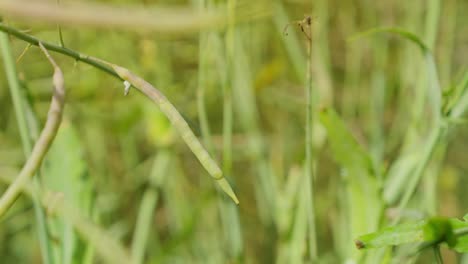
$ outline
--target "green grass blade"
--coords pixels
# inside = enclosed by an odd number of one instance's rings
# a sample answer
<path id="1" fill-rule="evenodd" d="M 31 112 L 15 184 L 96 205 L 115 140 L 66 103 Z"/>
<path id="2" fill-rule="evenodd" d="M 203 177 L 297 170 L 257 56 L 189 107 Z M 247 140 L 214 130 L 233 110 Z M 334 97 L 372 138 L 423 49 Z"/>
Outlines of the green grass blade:
<path id="1" fill-rule="evenodd" d="M 31 139 L 33 138 L 30 133 L 30 130 L 26 119 L 25 106 L 26 103 L 21 93 L 20 88 L 19 81 L 17 77 L 16 66 L 11 49 L 7 33 L 1 32 L 0 35 L 0 44 L 8 82 L 13 102 L 23 148 L 24 156 L 29 157 L 33 148 Z M 40 205 L 38 190 L 39 186 L 39 182 L 37 177 L 34 177 L 33 181 L 36 187 L 33 198 L 35 215 L 36 220 L 39 243 L 41 251 L 42 261 L 47 264 L 53 263 L 51 244 L 48 237 L 44 211 Z"/>
<path id="2" fill-rule="evenodd" d="M 368 249 L 384 247 L 388 246 L 406 244 L 404 243 L 422 242 L 424 239 L 424 235 L 423 228 L 427 221 L 419 221 L 421 222 L 402 224 L 396 226 L 385 228 L 374 233 L 368 234 L 358 237 L 355 241 L 356 247 L 359 249 Z"/>
<path id="3" fill-rule="evenodd" d="M 94 198 L 92 182 L 86 168 L 88 167 L 84 159 L 84 151 L 82 147 L 82 143 L 74 126 L 70 122 L 63 122 L 49 151 L 43 167 L 43 185 L 48 189 L 54 192 L 60 193 L 65 200 L 76 210 L 79 210 L 83 216 L 90 217 Z M 50 232 L 57 238 L 59 243 L 55 244 L 61 258 L 57 262 L 65 264 L 81 262 L 83 256 L 79 255 L 80 248 L 85 248 L 87 245 L 78 240 L 71 223 L 59 218 L 50 218 L 49 221 Z"/>
<path id="4" fill-rule="evenodd" d="M 430 247 L 436 246 L 442 243 L 446 243 L 451 248 L 461 253 L 468 252 L 468 223 L 455 218 L 450 218 L 450 219 L 438 217 L 430 218 L 429 219 L 411 223 L 406 223 L 384 228 L 376 232 L 364 235 L 359 237 L 355 240 L 355 244 L 358 249 L 372 249 L 384 247 L 400 245 L 410 243 L 421 243 L 418 250 Z"/>
<path id="5" fill-rule="evenodd" d="M 401 28 L 391 27 L 387 27 L 383 28 L 374 28 L 367 31 L 356 34 L 349 38 L 349 41 L 354 41 L 360 38 L 365 37 L 376 34 L 377 33 L 393 33 L 403 37 L 411 41 L 419 47 L 422 53 L 426 53 L 430 51 L 429 47 L 415 34 Z"/>
<path id="6" fill-rule="evenodd" d="M 364 37 L 378 33 L 393 33 L 398 35 L 412 42 L 417 45 L 423 54 L 426 60 L 426 66 L 428 81 L 428 89 L 427 94 L 432 101 L 431 107 L 433 110 L 436 118 L 438 118 L 441 110 L 441 90 L 438 77 L 436 66 L 430 47 L 422 40 L 415 34 L 408 31 L 404 29 L 390 27 L 392 28 L 376 28 L 357 34 L 349 39 L 352 41 Z"/>
<path id="7" fill-rule="evenodd" d="M 320 120 L 326 129 L 329 142 L 331 146 L 332 156 L 336 161 L 344 170 L 343 177 L 343 181 L 346 191 L 346 202 L 348 210 L 346 218 L 349 225 L 350 229 L 346 230 L 351 238 L 359 235 L 377 230 L 382 212 L 383 208 L 379 191 L 379 187 L 370 156 L 357 142 L 349 131 L 341 119 L 333 109 L 323 109 L 320 114 Z M 346 256 L 355 258 L 358 256 Z"/>
<path id="8" fill-rule="evenodd" d="M 320 119 L 324 126 L 326 127 L 328 136 L 330 142 L 334 157 L 340 164 L 350 171 L 355 172 L 363 172 L 362 177 L 371 177 L 373 168 L 371 159 L 364 149 L 359 145 L 336 112 L 333 109 L 328 108 L 321 110 Z"/>
<path id="9" fill-rule="evenodd" d="M 456 104 L 450 110 L 450 118 L 456 119 L 460 118 L 467 112 L 468 108 L 468 72 L 466 72 L 463 79 L 462 80 L 459 84 L 458 87 L 460 88 L 456 89 L 462 91 L 461 95 L 458 99 Z"/>
<path id="10" fill-rule="evenodd" d="M 385 191 L 386 200 L 390 203 L 397 200 L 400 194 L 403 193 L 399 206 L 400 209 L 404 208 L 409 201 L 417 186 L 432 155 L 434 149 L 440 138 L 443 133 L 440 121 L 442 109 L 442 93 L 438 77 L 436 66 L 430 47 L 416 35 L 410 32 L 400 28 L 376 28 L 354 36 L 352 40 L 361 37 L 377 33 L 394 33 L 416 44 L 424 55 L 427 74 L 427 83 L 428 87 L 425 94 L 429 97 L 431 104 L 430 104 L 433 114 L 433 125 L 432 132 L 428 137 L 426 146 L 428 146 L 421 157 L 422 158 L 418 158 L 417 165 L 413 163 L 408 163 L 409 159 L 408 153 L 401 155 L 401 158 L 394 163 L 401 167 L 397 168 L 392 167 L 389 171 L 400 171 L 400 173 L 390 174 L 387 180 Z M 409 180 L 401 175 L 410 175 L 409 184 L 403 184 Z M 411 173 L 414 169 L 416 173 Z M 405 164 L 405 167 L 400 166 Z M 403 186 L 405 186 L 403 191 Z"/>
<path id="11" fill-rule="evenodd" d="M 153 168 L 149 179 L 150 185 L 144 193 L 140 204 L 140 208 L 138 214 L 131 247 L 132 257 L 135 264 L 144 263 L 144 257 L 148 238 L 152 225 L 152 220 L 154 215 L 154 211 L 157 205 L 160 195 L 158 188 L 161 188 L 165 179 L 168 174 L 168 170 L 171 160 L 171 152 L 165 149 L 158 153 L 154 161 Z"/>

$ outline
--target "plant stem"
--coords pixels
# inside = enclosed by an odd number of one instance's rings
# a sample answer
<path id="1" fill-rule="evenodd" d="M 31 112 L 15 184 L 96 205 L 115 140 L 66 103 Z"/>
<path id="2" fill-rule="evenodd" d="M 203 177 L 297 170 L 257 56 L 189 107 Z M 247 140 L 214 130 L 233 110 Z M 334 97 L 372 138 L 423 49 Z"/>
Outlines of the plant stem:
<path id="1" fill-rule="evenodd" d="M 307 208 L 307 213 L 309 237 L 309 251 L 312 263 L 317 257 L 317 247 L 315 223 L 315 211 L 313 193 L 314 167 L 314 150 L 313 145 L 314 123 L 314 98 L 312 80 L 312 39 L 307 39 L 308 46 L 307 50 L 308 58 L 308 65 L 306 75 L 306 91 L 307 102 L 306 109 L 305 150 L 306 154 L 305 161 L 305 178 L 307 201 L 309 201 Z M 312 37 L 312 28 L 309 24 L 309 37 Z"/>
<path id="2" fill-rule="evenodd" d="M 32 144 L 30 140 L 32 138 L 29 131 L 26 119 L 26 114 L 24 111 L 24 101 L 21 94 L 19 82 L 17 78 L 16 68 L 7 33 L 0 32 L 0 44 L 8 81 L 16 116 L 25 157 L 29 160 L 32 155 Z M 36 221 L 38 238 L 41 251 L 42 261 L 47 264 L 53 263 L 52 250 L 48 236 L 48 235 L 44 211 L 40 204 L 39 195 L 39 181 L 37 177 L 34 177 L 34 184 L 35 188 L 32 194 Z M 33 170 L 31 177 L 34 173 Z"/>
<path id="3" fill-rule="evenodd" d="M 201 129 L 202 139 L 209 153 L 214 154 L 214 146 L 213 146 L 207 113 L 205 105 L 205 95 L 207 83 L 207 55 L 208 32 L 201 31 L 199 35 L 199 61 L 198 78 L 197 101 L 197 108 L 199 119 Z M 205 4 L 206 4 L 204 0 L 198 0 L 198 11 L 201 12 L 205 11 Z"/>
<path id="4" fill-rule="evenodd" d="M 149 186 L 143 195 L 138 214 L 131 247 L 132 258 L 135 264 L 144 263 L 144 258 L 148 237 L 152 228 L 152 221 L 155 209 L 157 205 L 159 197 L 159 189 L 162 185 L 168 173 L 169 166 L 171 159 L 171 152 L 167 149 L 162 149 L 157 155 L 154 161 L 151 173 Z"/>
<path id="5" fill-rule="evenodd" d="M 30 178 L 33 176 L 40 166 L 57 132 L 61 122 L 64 104 L 65 94 L 63 79 L 63 75 L 60 69 L 51 58 L 44 47 L 42 45 L 41 47 L 54 67 L 54 75 L 53 79 L 54 85 L 54 89 L 52 98 L 46 122 L 44 127 L 39 137 L 32 150 L 31 154 L 28 159 L 17 178 L 15 180 L 7 189 L 0 199 L 0 217 L 4 215 L 18 197 L 19 194 Z"/>
<path id="6" fill-rule="evenodd" d="M 112 68 L 107 65 L 100 62 L 92 59 L 90 56 L 82 54 L 73 50 L 40 40 L 30 35 L 24 33 L 12 27 L 7 26 L 3 23 L 0 23 L 0 30 L 16 37 L 33 45 L 38 46 L 40 41 L 47 50 L 56 52 L 67 56 L 75 59 L 75 60 L 83 62 L 90 65 L 111 75 L 121 80 L 123 80 Z"/>
<path id="7" fill-rule="evenodd" d="M 237 0 L 228 0 L 227 3 L 228 25 L 226 33 L 225 66 L 225 73 L 221 73 L 221 77 L 223 97 L 223 162 L 222 167 L 225 174 L 229 176 L 233 176 L 232 165 L 232 151 L 233 113 L 232 95 L 233 95 L 232 87 L 234 84 L 233 80 L 234 58 L 234 45 L 236 32 L 235 21 L 236 9 Z M 227 239 L 229 252 L 233 262 L 240 262 L 243 256 L 243 248 L 242 235 L 238 208 L 231 204 L 227 204 L 225 200 L 221 202 L 223 208 L 222 210 L 223 214 L 222 216 Z"/>
<path id="8" fill-rule="evenodd" d="M 399 204 L 399 211 L 401 211 L 406 207 L 420 180 L 424 172 L 441 137 L 441 136 L 445 134 L 446 127 L 442 124 L 441 124 L 432 131 L 429 137 L 428 142 L 425 149 L 424 148 L 423 156 L 413 176 L 408 183 L 402 198 Z M 396 218 L 395 223 L 401 219 L 401 214 Z"/>
<path id="9" fill-rule="evenodd" d="M 218 53 L 216 62 L 223 94 L 223 157 L 223 173 L 229 177 L 232 175 L 232 101 L 231 97 L 232 93 L 230 81 L 232 65 L 232 55 L 229 48 L 226 49 L 226 53 L 222 54 L 223 48 L 217 44 Z M 203 141 L 211 155 L 215 155 L 205 104 L 205 93 L 208 82 L 208 73 L 213 71 L 208 67 L 208 63 L 210 47 L 212 47 L 213 41 L 207 42 L 213 38 L 208 38 L 210 33 L 201 31 L 199 37 L 199 52 L 198 89 L 197 98 L 199 119 L 201 127 Z M 220 197 L 218 203 L 224 235 L 226 243 L 226 250 L 231 258 L 226 261 L 238 261 L 242 256 L 242 241 L 239 220 L 238 210 L 232 203 Z M 234 31 L 234 15 L 235 1 L 229 1 L 227 6 L 228 19 L 229 25 L 227 29 L 227 36 Z M 213 1 L 198 0 L 198 6 L 200 11 L 206 11 L 206 6 L 210 7 Z M 220 41 L 222 39 L 220 35 L 216 40 Z M 226 42 L 226 45 L 230 44 Z"/>
<path id="10" fill-rule="evenodd" d="M 434 245 L 433 248 L 434 256 L 437 264 L 443 264 L 444 262 L 443 263 L 443 258 L 442 258 L 440 250 L 440 246 L 437 244 L 438 245 Z"/>
<path id="11" fill-rule="evenodd" d="M 232 111 L 232 75 L 234 62 L 234 58 L 235 30 L 235 10 L 236 0 L 228 0 L 228 29 L 226 33 L 226 55 L 227 73 L 230 75 L 223 82 L 223 168 L 225 172 L 231 173 L 232 167 L 232 120 L 233 116 Z"/>
<path id="12" fill-rule="evenodd" d="M 151 228 L 151 222 L 153 215 L 154 210 L 156 206 L 158 199 L 158 191 L 153 187 L 149 187 L 145 191 L 143 195 L 138 213 L 134 234 L 132 242 L 131 252 L 134 263 L 143 263 L 148 236 Z"/>

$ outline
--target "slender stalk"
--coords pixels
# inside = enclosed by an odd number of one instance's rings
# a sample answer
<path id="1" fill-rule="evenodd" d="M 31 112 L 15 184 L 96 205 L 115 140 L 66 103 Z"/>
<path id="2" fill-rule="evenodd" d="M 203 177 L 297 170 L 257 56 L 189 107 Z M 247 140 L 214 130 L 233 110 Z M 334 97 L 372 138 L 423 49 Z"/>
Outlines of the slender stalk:
<path id="1" fill-rule="evenodd" d="M 24 153 L 27 158 L 31 155 L 32 147 L 31 138 L 26 118 L 26 114 L 24 111 L 24 102 L 21 93 L 19 83 L 17 78 L 15 62 L 11 50 L 8 35 L 2 32 L 0 35 L 0 44 L 2 51 L 2 55 L 4 62 L 7 77 L 15 111 Z M 34 180 L 35 191 L 33 194 L 33 199 L 34 209 L 37 227 L 37 233 L 43 262 L 47 264 L 49 263 L 53 263 L 52 252 L 52 248 L 49 240 L 48 235 L 44 211 L 40 205 L 39 196 L 39 182 L 36 176 Z"/>
<path id="2" fill-rule="evenodd" d="M 26 114 L 24 110 L 23 103 L 20 86 L 17 76 L 16 65 L 12 53 L 11 48 L 7 34 L 1 32 L 0 37 L 2 51 L 2 55 L 5 67 L 7 80 L 9 86 L 15 112 L 24 154 L 26 156 L 30 155 L 31 147 L 30 136 L 28 132 L 28 128 L 26 118 Z"/>
<path id="3" fill-rule="evenodd" d="M 61 122 L 65 98 L 65 93 L 63 75 L 60 69 L 50 56 L 45 48 L 41 45 L 40 45 L 50 62 L 54 67 L 54 74 L 53 78 L 54 88 L 52 99 L 49 110 L 47 119 L 44 128 L 41 132 L 39 138 L 35 144 L 30 156 L 20 173 L 13 183 L 8 188 L 0 199 L 0 217 L 4 215 L 18 197 L 21 191 L 40 166 L 57 132 Z"/>
<path id="4" fill-rule="evenodd" d="M 72 58 L 78 61 L 80 61 L 90 65 L 111 75 L 119 79 L 123 80 L 112 68 L 105 64 L 95 60 L 88 56 L 67 48 L 63 47 L 50 43 L 40 40 L 30 35 L 24 33 L 12 27 L 8 26 L 3 23 L 0 23 L 0 30 L 16 37 L 17 38 L 36 46 L 38 46 L 40 41 L 47 50 L 57 52 Z"/>
<path id="5" fill-rule="evenodd" d="M 232 155 L 233 151 L 232 147 L 233 119 L 233 107 L 232 98 L 234 51 L 235 31 L 236 33 L 235 20 L 237 0 L 227 0 L 228 25 L 226 35 L 226 51 L 225 55 L 227 67 L 225 69 L 226 73 L 221 73 L 222 88 L 223 94 L 223 165 L 222 163 L 223 170 L 226 175 L 232 176 Z M 223 221 L 227 236 L 227 240 L 229 244 L 230 255 L 233 257 L 235 262 L 241 261 L 243 254 L 243 249 L 242 236 L 238 209 L 231 204 L 227 204 L 226 201 L 222 201 L 224 219 Z"/>
<path id="6" fill-rule="evenodd" d="M 437 264 L 443 264 L 444 262 L 440 251 L 440 247 L 439 245 L 435 245 L 433 248 L 434 256 Z"/>
<path id="7" fill-rule="evenodd" d="M 449 118 L 456 120 L 456 119 L 461 118 L 464 113 L 468 110 L 468 71 L 466 71 L 464 77 L 460 83 L 459 86 L 461 86 L 459 89 L 463 91 L 456 105 L 454 105 L 450 112 Z"/>
<path id="8" fill-rule="evenodd" d="M 156 206 L 158 199 L 158 192 L 154 187 L 150 187 L 144 192 L 143 196 L 138 213 L 137 220 L 133 237 L 131 250 L 134 263 L 143 263 L 146 246 L 148 237 L 151 227 L 151 222 L 153 215 L 154 209 Z"/>
<path id="9" fill-rule="evenodd" d="M 228 176 L 232 176 L 232 104 L 231 97 L 232 91 L 229 83 L 230 69 L 232 69 L 230 57 L 231 53 L 222 54 L 222 48 L 218 45 L 217 47 L 219 54 L 217 54 L 217 72 L 219 73 L 223 94 L 223 173 Z M 213 44 L 213 42 L 208 43 L 208 32 L 200 32 L 199 49 L 199 58 L 198 83 L 197 98 L 199 118 L 203 140 L 206 146 L 211 155 L 215 155 L 211 135 L 209 122 L 205 105 L 205 92 L 207 85 L 208 73 L 212 72 L 208 66 L 209 50 L 209 44 Z M 221 220 L 224 232 L 224 237 L 227 244 L 226 249 L 230 256 L 236 259 L 240 259 L 242 252 L 242 241 L 239 220 L 238 210 L 232 203 L 220 197 L 218 200 L 218 205 L 221 216 Z M 235 4 L 231 0 L 228 4 L 228 17 L 229 25 L 227 34 L 230 34 L 234 29 L 234 12 Z M 211 1 L 199 0 L 197 5 L 201 11 L 211 4 Z M 220 41 L 222 37 L 218 37 L 216 40 Z"/>
<path id="10" fill-rule="evenodd" d="M 432 49 L 434 47 L 437 35 L 439 24 L 439 20 L 441 9 L 441 0 L 430 0 L 426 2 L 428 6 L 427 8 L 425 26 L 425 31 L 426 29 L 424 42 Z"/>
<path id="11" fill-rule="evenodd" d="M 223 168 L 225 172 L 230 174 L 232 170 L 232 120 L 233 116 L 232 112 L 232 79 L 230 85 L 228 80 L 223 80 Z M 228 0 L 228 30 L 226 33 L 226 56 L 228 68 L 227 71 L 231 78 L 232 74 L 234 55 L 235 27 L 235 10 L 236 0 Z"/>
<path id="12" fill-rule="evenodd" d="M 310 256 L 312 261 L 316 260 L 317 256 L 317 247 L 315 223 L 315 218 L 313 194 L 314 166 L 314 150 L 313 145 L 314 123 L 314 94 L 312 82 L 312 39 L 310 38 L 312 35 L 312 28 L 309 21 L 308 29 L 309 27 L 309 37 L 307 43 L 308 64 L 307 68 L 306 77 L 307 82 L 305 91 L 307 99 L 306 111 L 305 148 L 306 155 L 305 160 L 305 182 L 307 187 L 306 192 L 308 203 L 307 210 L 309 245 Z"/>
<path id="13" fill-rule="evenodd" d="M 387 80 L 385 74 L 385 67 L 388 55 L 388 45 L 385 40 L 377 39 L 374 41 L 375 47 L 373 50 L 373 54 L 376 65 L 372 74 L 371 80 L 372 84 L 370 100 L 369 123 L 370 136 L 372 144 L 370 144 L 370 151 L 377 174 L 378 181 L 383 181 L 381 174 L 377 168 L 380 168 L 384 158 L 385 142 L 384 130 L 383 128 L 385 105 L 385 93 Z"/>
<path id="14" fill-rule="evenodd" d="M 199 36 L 199 61 L 198 78 L 197 101 L 197 107 L 199 119 L 203 141 L 207 148 L 210 153 L 213 154 L 214 148 L 212 144 L 210 128 L 205 105 L 206 79 L 207 78 L 205 69 L 207 62 L 207 50 L 207 33 L 202 31 Z M 199 10 L 201 13 L 204 9 L 205 1 L 201 0 L 199 2 Z"/>
<path id="15" fill-rule="evenodd" d="M 434 129 L 429 137 L 428 142 L 425 149 L 424 148 L 423 156 L 413 176 L 408 183 L 402 198 L 399 204 L 399 211 L 402 211 L 407 205 L 411 197 L 416 189 L 418 183 L 423 175 L 426 168 L 439 141 L 441 137 L 445 134 L 446 126 L 441 125 Z M 395 222 L 398 222 L 401 218 L 401 214 L 396 218 Z"/>
<path id="16" fill-rule="evenodd" d="M 247 143 L 245 150 L 249 152 L 249 162 L 254 166 L 254 192 L 256 204 L 260 220 L 265 227 L 269 230 L 273 230 L 277 214 L 277 202 L 278 198 L 277 194 L 278 188 L 276 182 L 276 175 L 272 170 L 269 158 L 269 149 L 262 132 L 259 120 L 260 120 L 256 98 L 255 88 L 253 86 L 253 79 L 252 58 L 256 54 L 248 54 L 249 49 L 245 47 L 246 42 L 250 42 L 248 33 L 239 28 L 235 30 L 233 50 L 234 52 L 232 67 L 229 71 L 232 75 L 230 77 L 230 82 L 233 86 L 232 91 L 234 112 L 238 115 L 238 125 L 244 130 Z M 267 237 L 263 246 L 267 252 L 273 252 L 276 247 L 276 232 L 267 232 Z M 263 261 L 269 263 L 274 261 L 273 254 L 268 254 Z"/>
<path id="17" fill-rule="evenodd" d="M 171 159 L 171 152 L 167 149 L 162 149 L 156 156 L 151 173 L 150 184 L 149 186 L 143 195 L 139 210 L 131 247 L 132 258 L 135 264 L 144 263 L 144 256 L 148 238 L 152 225 L 152 220 L 154 215 L 154 211 L 157 205 L 159 197 L 159 188 L 161 187 L 164 180 L 168 173 L 169 164 Z"/>

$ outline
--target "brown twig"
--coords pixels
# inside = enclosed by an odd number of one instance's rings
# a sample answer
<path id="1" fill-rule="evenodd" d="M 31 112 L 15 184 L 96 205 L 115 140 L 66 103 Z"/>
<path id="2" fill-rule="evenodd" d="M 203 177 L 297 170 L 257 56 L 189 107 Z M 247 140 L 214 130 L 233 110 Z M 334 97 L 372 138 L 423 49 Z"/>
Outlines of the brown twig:
<path id="1" fill-rule="evenodd" d="M 31 155 L 26 162 L 20 173 L 13 183 L 7 189 L 0 199 L 0 217 L 4 215 L 18 197 L 24 187 L 40 166 L 57 132 L 61 122 L 65 98 L 64 80 L 62 71 L 58 66 L 42 44 L 39 42 L 40 47 L 54 68 L 53 83 L 54 87 L 53 94 L 46 122 L 44 127 L 32 151 Z"/>

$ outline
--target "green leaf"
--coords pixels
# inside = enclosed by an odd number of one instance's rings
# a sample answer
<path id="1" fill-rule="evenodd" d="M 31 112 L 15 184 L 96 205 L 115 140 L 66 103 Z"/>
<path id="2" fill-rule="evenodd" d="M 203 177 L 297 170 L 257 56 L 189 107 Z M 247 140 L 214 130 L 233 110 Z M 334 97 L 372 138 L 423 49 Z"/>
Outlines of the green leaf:
<path id="1" fill-rule="evenodd" d="M 456 240 L 454 245 L 451 246 L 452 249 L 460 253 L 468 253 L 468 214 L 462 218 L 466 221 L 462 221 L 460 220 L 455 218 L 449 219 L 450 224 L 452 227 L 452 229 L 456 236 Z M 462 230 L 463 234 L 459 235 Z"/>
<path id="2" fill-rule="evenodd" d="M 409 243 L 429 243 L 429 245 L 445 243 L 451 248 L 456 251 L 462 253 L 468 252 L 468 223 L 455 218 L 449 218 L 436 217 L 413 223 L 407 223 L 385 228 L 379 231 L 361 236 L 355 240 L 355 244 L 358 249 L 368 249 L 399 245 Z"/>
<path id="3" fill-rule="evenodd" d="M 378 33 L 394 33 L 399 35 L 411 41 L 418 46 L 423 53 L 429 52 L 430 50 L 429 48 L 417 35 L 406 30 L 401 28 L 387 27 L 383 28 L 374 28 L 364 32 L 359 33 L 353 36 L 348 40 L 353 41 L 359 38 L 365 37 Z"/>
<path id="4" fill-rule="evenodd" d="M 423 228 L 424 238 L 425 241 L 436 241 L 445 242 L 451 247 L 456 244 L 456 238 L 454 235 L 452 226 L 448 219 L 444 218 L 436 217 L 437 218 L 432 218 L 427 221 Z"/>
<path id="5" fill-rule="evenodd" d="M 411 151 L 407 151 L 403 153 L 395 160 L 390 168 L 389 168 L 384 185 L 383 196 L 387 204 L 392 204 L 396 203 L 401 195 L 404 191 L 408 183 L 408 179 L 415 171 L 417 167 L 419 160 L 419 154 L 418 149 Z"/>
<path id="6" fill-rule="evenodd" d="M 419 36 L 413 33 L 401 28 L 391 27 L 387 27 L 383 28 L 374 28 L 370 30 L 356 35 L 351 38 L 352 41 L 358 38 L 371 35 L 378 33 L 391 33 L 396 34 L 412 42 L 418 46 L 425 58 L 426 63 L 425 64 L 427 73 L 428 81 L 428 87 L 427 94 L 431 101 L 432 101 L 431 106 L 435 114 L 438 115 L 441 110 L 442 94 L 438 77 L 435 60 L 430 49 Z"/>
<path id="7" fill-rule="evenodd" d="M 334 110 L 325 108 L 320 112 L 320 119 L 326 129 L 331 147 L 333 156 L 337 162 L 348 170 L 354 173 L 362 173 L 365 175 L 372 175 L 372 164 L 370 156 L 367 153 L 357 142 L 353 136 L 348 130 L 345 124 Z"/>
<path id="8" fill-rule="evenodd" d="M 409 153 L 403 152 L 398 159 L 390 169 L 391 174 L 388 175 L 384 190 L 385 190 L 384 196 L 387 203 L 394 203 L 402 196 L 399 205 L 400 209 L 404 208 L 407 204 L 419 182 L 426 166 L 425 164 L 430 157 L 433 148 L 432 146 L 438 141 L 439 133 L 433 132 L 428 138 L 427 144 L 428 148 L 425 156 L 421 156 L 421 160 L 416 162 L 411 162 L 405 161 L 409 155 L 413 157 L 414 153 Z M 355 36 L 351 40 L 365 36 L 371 35 L 377 33 L 394 33 L 412 42 L 418 46 L 424 56 L 427 80 L 427 85 L 426 94 L 429 100 L 429 104 L 433 117 L 433 127 L 430 131 L 439 131 L 442 108 L 442 91 L 439 80 L 435 61 L 432 53 L 429 47 L 415 34 L 400 28 L 375 28 Z M 418 148 L 405 146 L 401 149 L 419 149 L 420 142 Z M 407 134 L 411 136 L 412 130 L 408 130 Z M 405 182 L 406 184 L 405 188 L 402 187 Z"/>
<path id="9" fill-rule="evenodd" d="M 355 240 L 355 244 L 358 249 L 364 249 L 377 248 L 415 242 L 424 242 L 424 235 L 423 228 L 427 221 L 420 221 L 415 223 L 407 223 L 385 228 L 377 232 L 372 233 L 364 235 L 359 237 Z"/>
<path id="10" fill-rule="evenodd" d="M 82 212 L 82 215 L 91 216 L 91 206 L 93 198 L 92 185 L 88 176 L 87 169 L 81 142 L 76 131 L 70 122 L 64 120 L 48 153 L 42 171 L 42 181 L 46 189 L 52 191 L 52 199 L 48 200 L 48 211 L 54 212 L 54 204 L 58 203 L 60 199 L 66 200 L 74 209 Z M 79 252 L 86 246 L 80 243 L 72 227 L 71 223 L 64 221 L 60 218 L 51 217 L 48 222 L 50 230 L 53 236 L 57 238 L 59 242 L 55 248 L 55 255 L 58 259 L 57 263 L 76 263 L 72 261 L 80 260 Z"/>
<path id="11" fill-rule="evenodd" d="M 457 238 L 456 243 L 456 244 L 451 247 L 454 250 L 460 253 L 468 253 L 468 235 L 464 235 Z"/>
<path id="12" fill-rule="evenodd" d="M 326 129 L 329 142 L 331 148 L 332 156 L 343 169 L 343 176 L 345 187 L 346 207 L 350 209 L 348 217 L 351 229 L 348 235 L 355 238 L 357 235 L 374 231 L 378 228 L 378 222 L 383 208 L 382 206 L 378 183 L 373 168 L 371 159 L 367 152 L 361 147 L 349 131 L 341 119 L 333 109 L 323 109 L 320 114 L 320 119 Z"/>

